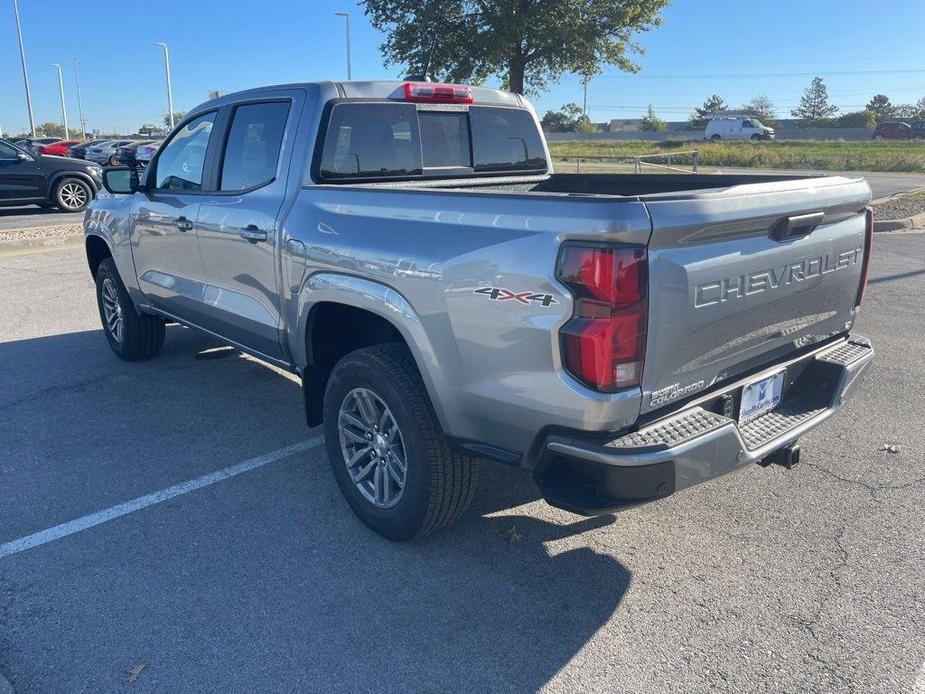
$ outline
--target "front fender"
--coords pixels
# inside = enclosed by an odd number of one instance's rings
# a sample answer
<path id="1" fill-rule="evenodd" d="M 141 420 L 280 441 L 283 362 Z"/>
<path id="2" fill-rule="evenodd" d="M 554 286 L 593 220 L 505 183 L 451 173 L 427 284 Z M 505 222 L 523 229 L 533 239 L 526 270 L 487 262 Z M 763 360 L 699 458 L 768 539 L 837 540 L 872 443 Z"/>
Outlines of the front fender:
<path id="1" fill-rule="evenodd" d="M 297 313 L 294 328 L 288 334 L 290 353 L 296 366 L 302 371 L 306 368 L 308 360 L 305 337 L 312 308 L 321 303 L 337 303 L 368 311 L 389 321 L 399 332 L 407 344 L 418 367 L 438 419 L 445 431 L 447 426 L 445 413 L 437 396 L 445 385 L 436 351 L 420 317 L 405 297 L 394 289 L 381 283 L 349 275 L 329 272 L 322 272 L 313 275 L 305 282 L 298 296 Z"/>
<path id="2" fill-rule="evenodd" d="M 110 196 L 94 200 L 86 211 L 84 219 L 84 233 L 86 237 L 93 236 L 99 237 L 105 242 L 109 249 L 121 278 L 136 306 L 145 306 L 147 302 L 138 285 L 132 250 L 132 242 L 133 222 L 131 196 Z"/>

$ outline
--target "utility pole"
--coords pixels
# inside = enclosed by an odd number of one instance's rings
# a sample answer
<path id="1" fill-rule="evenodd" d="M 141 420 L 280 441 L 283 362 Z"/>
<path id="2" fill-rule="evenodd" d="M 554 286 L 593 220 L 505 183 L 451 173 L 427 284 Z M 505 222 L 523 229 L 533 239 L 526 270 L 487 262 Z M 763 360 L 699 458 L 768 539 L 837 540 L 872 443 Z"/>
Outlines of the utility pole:
<path id="1" fill-rule="evenodd" d="M 80 59 L 75 56 L 74 63 L 76 90 L 78 106 L 81 131 L 80 139 L 83 139 L 86 135 L 86 126 L 82 108 L 80 92 L 79 71 Z"/>
<path id="2" fill-rule="evenodd" d="M 58 76 L 60 97 L 61 101 L 62 113 L 64 128 L 64 139 L 69 139 L 69 132 L 67 116 L 65 96 L 64 92 L 62 68 L 60 64 L 52 64 L 51 66 L 56 68 Z"/>
<path id="3" fill-rule="evenodd" d="M 589 118 L 588 114 L 587 105 L 587 97 L 588 79 L 586 76 L 583 80 L 583 112 L 585 117 Z"/>
<path id="4" fill-rule="evenodd" d="M 169 50 L 166 43 L 156 43 L 155 45 L 162 47 L 164 55 L 166 79 L 168 102 L 169 127 L 172 131 L 174 127 L 174 111 L 172 95 L 171 75 L 170 71 Z"/>
<path id="5" fill-rule="evenodd" d="M 12 0 L 19 44 L 24 84 L 28 108 L 28 112 L 32 137 L 36 137 L 36 132 L 30 91 L 28 77 L 24 47 L 21 28 L 19 9 L 17 0 Z"/>
<path id="6" fill-rule="evenodd" d="M 345 12 L 336 12 L 335 15 L 343 17 L 345 20 L 346 42 L 347 73 L 348 81 L 352 79 L 351 60 L 350 33 L 350 28 L 349 13 Z"/>

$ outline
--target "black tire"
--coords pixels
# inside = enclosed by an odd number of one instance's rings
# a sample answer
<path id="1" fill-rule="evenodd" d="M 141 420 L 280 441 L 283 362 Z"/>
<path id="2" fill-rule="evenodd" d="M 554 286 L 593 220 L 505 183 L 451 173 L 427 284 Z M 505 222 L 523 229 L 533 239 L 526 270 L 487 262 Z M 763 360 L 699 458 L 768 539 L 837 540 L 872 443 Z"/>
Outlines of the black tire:
<path id="1" fill-rule="evenodd" d="M 753 141 L 758 141 L 762 139 L 762 136 L 758 134 L 753 134 L 750 139 Z"/>
<path id="2" fill-rule="evenodd" d="M 165 337 L 165 323 L 160 317 L 138 312 L 118 274 L 114 262 L 110 257 L 100 263 L 96 276 L 96 291 L 98 307 L 104 334 L 113 352 L 122 359 L 128 361 L 136 361 L 150 358 L 156 355 L 162 347 Z M 121 319 L 121 335 L 116 335 L 107 318 L 108 308 L 103 303 L 114 301 L 118 306 L 118 313 Z"/>
<path id="3" fill-rule="evenodd" d="M 81 178 L 71 177 L 64 177 L 55 183 L 52 195 L 53 203 L 61 210 L 67 212 L 82 212 L 94 198 L 94 192 L 90 184 Z"/>
<path id="4" fill-rule="evenodd" d="M 345 356 L 336 364 L 329 378 L 324 397 L 324 432 L 329 460 L 337 483 L 354 513 L 375 532 L 391 540 L 404 541 L 416 539 L 436 531 L 458 519 L 470 504 L 476 486 L 477 464 L 475 460 L 456 454 L 446 443 L 414 361 L 406 346 L 394 343 L 357 350 Z M 396 504 L 389 508 L 381 508 L 362 494 L 349 471 L 341 444 L 339 424 L 341 408 L 349 394 L 360 388 L 372 391 L 390 411 L 399 429 L 406 463 L 405 486 Z"/>
<path id="5" fill-rule="evenodd" d="M 107 163 L 111 166 L 119 166 L 120 162 L 116 155 L 111 155 Z"/>
<path id="6" fill-rule="evenodd" d="M 718 142 L 721 140 L 721 136 L 719 134 L 715 134 L 709 139 L 713 142 Z"/>

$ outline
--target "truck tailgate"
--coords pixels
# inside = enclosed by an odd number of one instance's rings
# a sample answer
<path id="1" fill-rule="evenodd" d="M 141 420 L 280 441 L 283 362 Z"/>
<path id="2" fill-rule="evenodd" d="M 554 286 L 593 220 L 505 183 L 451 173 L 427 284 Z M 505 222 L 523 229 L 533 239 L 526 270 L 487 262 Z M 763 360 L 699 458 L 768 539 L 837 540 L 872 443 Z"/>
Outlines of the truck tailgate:
<path id="1" fill-rule="evenodd" d="M 871 196 L 865 180 L 827 177 L 794 181 L 740 185 L 720 191 L 643 197 L 651 218 L 653 231 L 649 245 L 649 323 L 643 381 L 643 413 L 695 395 L 750 369 L 765 365 L 803 347 L 847 331 L 853 322 L 865 244 L 865 208 Z"/>

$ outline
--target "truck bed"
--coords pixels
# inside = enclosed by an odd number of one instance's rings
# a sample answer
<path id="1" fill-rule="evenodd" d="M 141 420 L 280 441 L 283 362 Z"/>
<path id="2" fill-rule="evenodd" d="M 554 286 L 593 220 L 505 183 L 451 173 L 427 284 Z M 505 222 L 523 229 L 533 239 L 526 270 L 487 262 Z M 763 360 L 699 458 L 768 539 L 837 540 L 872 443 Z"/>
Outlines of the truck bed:
<path id="1" fill-rule="evenodd" d="M 364 185 L 377 187 L 404 188 L 430 188 L 478 192 L 545 193 L 569 195 L 645 196 L 671 193 L 724 189 L 741 185 L 825 178 L 824 174 L 692 174 L 603 174 L 599 173 L 577 174 L 555 173 L 538 177 L 504 178 L 477 178 L 454 180 L 421 180 Z"/>

